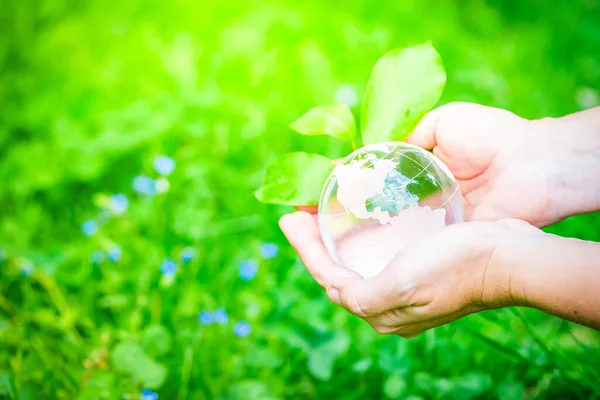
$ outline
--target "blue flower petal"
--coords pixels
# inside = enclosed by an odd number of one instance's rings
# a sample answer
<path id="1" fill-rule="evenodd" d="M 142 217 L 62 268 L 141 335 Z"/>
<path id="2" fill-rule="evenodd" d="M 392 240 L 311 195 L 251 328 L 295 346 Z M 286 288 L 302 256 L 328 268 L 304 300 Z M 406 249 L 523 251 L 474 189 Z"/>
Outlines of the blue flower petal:
<path id="1" fill-rule="evenodd" d="M 271 259 L 277 256 L 279 252 L 279 247 L 274 243 L 266 242 L 268 243 L 263 243 L 261 247 L 261 252 L 262 256 L 266 259 Z"/>
<path id="2" fill-rule="evenodd" d="M 217 309 L 214 313 L 214 319 L 217 324 L 222 325 L 226 324 L 228 321 L 228 316 L 227 312 L 223 309 Z"/>
<path id="3" fill-rule="evenodd" d="M 249 336 L 252 330 L 250 325 L 248 322 L 244 321 L 239 321 L 241 322 L 236 323 L 234 327 L 234 334 L 240 338 L 244 338 Z"/>
<path id="4" fill-rule="evenodd" d="M 121 258 L 122 252 L 121 253 L 121 248 L 117 246 L 115 246 L 108 251 L 107 255 L 109 260 L 114 263 L 118 262 Z"/>
<path id="5" fill-rule="evenodd" d="M 120 215 L 126 212 L 128 208 L 129 202 L 127 196 L 123 194 L 114 194 L 111 198 L 109 207 L 111 212 L 116 215 Z"/>
<path id="6" fill-rule="evenodd" d="M 180 258 L 183 264 L 189 264 L 193 259 L 195 255 L 195 251 L 193 248 L 187 247 L 182 250 L 180 254 Z"/>
<path id="7" fill-rule="evenodd" d="M 168 258 L 161 263 L 161 272 L 164 276 L 169 277 L 170 277 L 174 276 L 177 270 L 177 265 L 172 259 Z"/>
<path id="8" fill-rule="evenodd" d="M 146 389 L 141 392 L 141 400 L 157 400 L 159 399 L 158 394 L 150 390 Z"/>
<path id="9" fill-rule="evenodd" d="M 82 231 L 84 235 L 90 237 L 96 234 L 98 230 L 98 226 L 97 221 L 89 219 L 91 220 L 86 220 L 82 225 Z"/>
<path id="10" fill-rule="evenodd" d="M 203 311 L 199 313 L 198 317 L 198 321 L 203 325 L 209 325 L 215 322 L 215 319 L 213 314 L 209 311 Z"/>
<path id="11" fill-rule="evenodd" d="M 155 158 L 154 163 L 154 168 L 157 173 L 163 176 L 170 175 L 174 171 L 176 164 L 174 160 L 170 157 L 162 155 Z"/>
<path id="12" fill-rule="evenodd" d="M 258 271 L 258 263 L 254 260 L 244 260 L 240 265 L 239 272 L 239 276 L 241 280 L 247 281 L 251 280 L 257 275 Z"/>
<path id="13" fill-rule="evenodd" d="M 140 194 L 152 196 L 152 195 L 156 194 L 156 184 L 155 180 L 147 176 L 143 175 L 139 175 L 134 178 L 133 183 L 133 188 L 136 192 Z"/>

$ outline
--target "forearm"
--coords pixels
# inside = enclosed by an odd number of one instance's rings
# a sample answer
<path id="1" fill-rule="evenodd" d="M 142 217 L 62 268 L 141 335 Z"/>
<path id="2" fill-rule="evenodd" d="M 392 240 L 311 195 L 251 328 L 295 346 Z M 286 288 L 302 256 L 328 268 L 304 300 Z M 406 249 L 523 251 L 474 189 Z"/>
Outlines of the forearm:
<path id="1" fill-rule="evenodd" d="M 503 248 L 506 255 L 502 261 L 507 269 L 507 292 L 512 303 L 536 308 L 559 317 L 592 327 L 600 330 L 600 244 L 540 233 L 535 233 L 516 236 L 504 242 Z"/>
<path id="2" fill-rule="evenodd" d="M 548 165 L 546 170 L 548 209 L 560 219 L 573 215 L 600 210 L 600 107 L 559 118 L 533 121 L 534 126 L 539 127 L 540 140 Z"/>

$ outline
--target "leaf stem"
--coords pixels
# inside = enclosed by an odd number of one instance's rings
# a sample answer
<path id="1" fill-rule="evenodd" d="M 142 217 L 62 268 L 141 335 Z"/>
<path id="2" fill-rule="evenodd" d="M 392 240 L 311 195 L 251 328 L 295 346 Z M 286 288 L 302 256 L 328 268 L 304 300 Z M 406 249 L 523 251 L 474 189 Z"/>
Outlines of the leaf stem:
<path id="1" fill-rule="evenodd" d="M 565 380 L 574 384 L 574 389 L 581 393 L 581 389 L 577 386 L 580 382 L 571 377 L 567 372 L 567 369 L 563 363 L 559 361 L 557 355 L 545 344 L 543 340 L 531 326 L 522 314 L 515 308 L 509 308 L 510 311 L 517 317 L 525 328 L 525 329 L 542 350 L 546 356 L 551 365 L 562 375 Z M 584 380 L 584 382 L 590 385 L 590 383 Z M 589 386 L 593 388 L 593 385 Z"/>
<path id="2" fill-rule="evenodd" d="M 198 330 L 194 335 L 191 341 L 186 347 L 184 354 L 184 358 L 182 368 L 181 381 L 178 396 L 178 400 L 183 400 L 187 398 L 189 388 L 189 384 L 191 376 L 193 363 L 194 359 L 194 351 L 202 337 L 202 330 Z"/>
<path id="3" fill-rule="evenodd" d="M 37 281 L 46 291 L 49 295 L 51 300 L 58 312 L 63 322 L 66 321 L 71 321 L 73 314 L 68 302 L 62 293 L 60 288 L 52 278 L 42 274 L 38 274 L 33 276 Z M 82 340 L 80 335 L 74 327 L 71 322 L 69 322 L 69 326 L 64 326 L 64 331 L 71 335 L 71 339 L 75 342 L 81 342 Z"/>
<path id="4" fill-rule="evenodd" d="M 533 367 L 541 367 L 533 363 L 519 352 L 503 344 L 499 343 L 478 331 L 462 325 L 458 325 L 457 328 L 472 335 L 482 341 L 494 348 L 514 358 L 524 364 Z"/>

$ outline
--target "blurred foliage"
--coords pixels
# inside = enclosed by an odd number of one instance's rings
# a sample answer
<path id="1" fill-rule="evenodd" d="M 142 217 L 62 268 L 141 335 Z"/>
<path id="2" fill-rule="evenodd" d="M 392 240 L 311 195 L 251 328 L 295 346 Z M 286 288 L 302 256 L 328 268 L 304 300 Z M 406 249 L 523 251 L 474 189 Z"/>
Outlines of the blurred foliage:
<path id="1" fill-rule="evenodd" d="M 431 40 L 441 54 L 449 77 L 441 103 L 460 99 L 506 108 L 526 117 L 559 116 L 598 104 L 600 81 L 600 1 L 564 1 L 364 1 L 155 1 L 7 0 L 0 6 L 0 271 L 0 398 L 35 399 L 136 399 L 157 392 L 162 399 L 467 398 L 596 398 L 600 396 L 600 343 L 598 333 L 531 310 L 497 310 L 474 315 L 409 340 L 377 335 L 363 322 L 332 306 L 302 267 L 278 230 L 277 218 L 289 208 L 261 205 L 253 196 L 269 160 L 286 151 L 315 151 L 334 158 L 350 152 L 350 145 L 326 137 L 314 139 L 292 134 L 287 125 L 313 106 L 340 100 L 358 105 L 373 63 L 388 49 Z M 554 233 L 599 241 L 599 215 L 573 216 L 548 230 Z M 175 170 L 158 184 L 160 194 L 137 194 L 131 184 L 140 174 L 155 183 L 154 159 L 162 153 L 176 160 Z M 198 322 L 199 312 L 226 310 L 227 320 Z M 263 241 L 280 245 L 278 256 L 260 254 Z"/>

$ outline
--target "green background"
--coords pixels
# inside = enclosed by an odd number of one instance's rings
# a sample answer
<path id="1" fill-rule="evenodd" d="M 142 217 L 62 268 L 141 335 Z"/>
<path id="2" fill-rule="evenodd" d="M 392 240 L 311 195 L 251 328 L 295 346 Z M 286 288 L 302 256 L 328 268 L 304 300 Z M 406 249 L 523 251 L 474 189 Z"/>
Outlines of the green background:
<path id="1" fill-rule="evenodd" d="M 442 56 L 449 78 L 441 102 L 470 101 L 508 109 L 527 118 L 564 115 L 598 104 L 600 81 L 600 2 L 596 0 L 574 1 L 253 1 L 60 1 L 6 0 L 0 3 L 0 246 L 4 255 L 0 270 L 0 398 L 35 399 L 139 399 L 142 389 L 154 389 L 162 399 L 253 399 L 600 398 L 600 338 L 597 332 L 530 310 L 505 309 L 473 315 L 410 340 L 375 334 L 367 324 L 333 306 L 299 263 L 277 227 L 277 218 L 290 208 L 261 205 L 253 196 L 268 162 L 287 151 L 312 151 L 336 158 L 350 152 L 349 145 L 330 138 L 308 138 L 292 133 L 287 125 L 313 106 L 333 102 L 340 88 L 353 87 L 359 99 L 353 111 L 358 119 L 360 100 L 373 64 L 387 49 L 431 40 Z M 170 191 L 153 197 L 138 196 L 131 187 L 135 175 L 156 176 L 151 163 L 160 153 L 172 157 L 178 165 L 169 177 Z M 101 224 L 99 233 L 89 239 L 80 232 L 84 220 L 97 217 L 108 195 L 122 192 L 130 198 L 128 211 Z M 556 234 L 600 240 L 599 215 L 573 217 L 549 229 Z M 193 246 L 197 256 L 170 280 L 160 276 L 161 261 L 169 256 L 178 261 L 182 246 Z M 199 325 L 198 312 L 224 308 L 231 319 L 226 325 Z M 90 263 L 90 254 L 117 246 L 123 250 L 119 262 Z M 257 277 L 247 282 L 238 278 L 239 263 L 249 258 L 260 263 Z M 277 242 L 281 251 L 275 259 L 263 260 L 259 251 L 262 242 Z M 249 322 L 253 330 L 248 338 L 235 337 L 232 326 L 241 319 Z"/>

